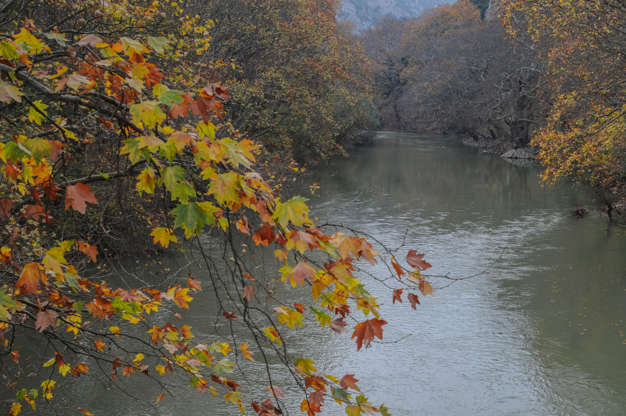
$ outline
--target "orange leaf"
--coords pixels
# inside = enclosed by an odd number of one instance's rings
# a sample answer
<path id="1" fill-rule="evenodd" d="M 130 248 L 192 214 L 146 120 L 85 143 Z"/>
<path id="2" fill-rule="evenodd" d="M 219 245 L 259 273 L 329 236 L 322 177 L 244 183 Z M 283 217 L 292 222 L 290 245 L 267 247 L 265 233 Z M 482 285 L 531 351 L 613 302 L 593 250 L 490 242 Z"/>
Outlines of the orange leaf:
<path id="1" fill-rule="evenodd" d="M 244 356 L 248 359 L 254 361 L 254 360 L 251 354 L 250 355 L 249 347 L 246 343 L 242 343 L 241 345 L 240 343 L 240 348 Z"/>
<path id="2" fill-rule="evenodd" d="M 97 257 L 98 251 L 97 247 L 91 245 L 83 241 L 78 241 L 77 244 L 79 250 L 90 258 L 91 261 L 95 263 L 97 261 Z"/>
<path id="3" fill-rule="evenodd" d="M 424 280 L 421 280 L 419 284 L 419 290 L 421 291 L 423 295 L 432 295 L 433 293 L 433 289 L 430 283 Z"/>
<path id="4" fill-rule="evenodd" d="M 104 352 L 106 348 L 106 344 L 102 341 L 98 339 L 97 339 L 95 340 L 94 341 L 94 346 L 95 344 L 97 350 L 101 352 Z"/>
<path id="5" fill-rule="evenodd" d="M 16 285 L 23 293 L 30 293 L 39 291 L 39 282 L 47 283 L 47 278 L 45 274 L 40 271 L 40 265 L 36 263 L 30 263 L 25 265 L 19 278 Z"/>
<path id="6" fill-rule="evenodd" d="M 400 303 L 402 303 L 402 297 L 403 289 L 395 289 L 397 290 L 393 290 L 393 304 L 397 303 L 395 302 L 397 301 Z"/>
<path id="7" fill-rule="evenodd" d="M 76 185 L 71 185 L 67 187 L 66 191 L 65 206 L 65 210 L 71 207 L 73 209 L 85 215 L 86 209 L 86 203 L 97 204 L 99 203 L 91 191 L 90 187 L 81 183 L 77 183 Z"/>
<path id="8" fill-rule="evenodd" d="M 399 264 L 392 260 L 391 263 L 399 277 L 403 277 L 402 276 L 405 272 Z"/>
<path id="9" fill-rule="evenodd" d="M 202 291 L 201 283 L 198 280 L 188 277 L 187 280 L 189 288 L 190 288 L 195 291 Z"/>

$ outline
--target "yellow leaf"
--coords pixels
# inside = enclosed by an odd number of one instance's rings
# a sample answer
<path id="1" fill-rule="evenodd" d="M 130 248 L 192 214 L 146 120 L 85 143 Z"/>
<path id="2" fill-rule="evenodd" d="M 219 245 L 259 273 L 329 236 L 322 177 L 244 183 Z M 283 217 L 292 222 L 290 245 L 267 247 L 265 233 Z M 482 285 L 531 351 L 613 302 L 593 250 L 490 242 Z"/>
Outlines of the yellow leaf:
<path id="1" fill-rule="evenodd" d="M 22 407 L 21 403 L 13 402 L 9 411 L 9 415 L 12 416 L 17 416 L 20 414 Z"/>
<path id="2" fill-rule="evenodd" d="M 304 373 L 309 375 L 313 374 L 317 372 L 317 370 L 314 366 L 315 362 L 313 360 L 309 359 L 299 359 L 295 361 L 296 370 L 297 369 L 300 373 Z"/>
<path id="3" fill-rule="evenodd" d="M 361 416 L 361 411 L 359 407 L 360 406 L 347 406 L 345 409 L 347 415 L 350 416 Z"/>
<path id="4" fill-rule="evenodd" d="M 140 192 L 145 192 L 149 194 L 154 194 L 155 189 L 157 181 L 157 177 L 154 169 L 150 168 L 146 168 L 137 177 L 138 181 L 136 185 L 136 189 Z"/>
<path id="5" fill-rule="evenodd" d="M 60 374 L 61 374 L 64 378 L 71 369 L 71 367 L 69 364 L 65 363 L 61 365 L 58 370 Z"/>

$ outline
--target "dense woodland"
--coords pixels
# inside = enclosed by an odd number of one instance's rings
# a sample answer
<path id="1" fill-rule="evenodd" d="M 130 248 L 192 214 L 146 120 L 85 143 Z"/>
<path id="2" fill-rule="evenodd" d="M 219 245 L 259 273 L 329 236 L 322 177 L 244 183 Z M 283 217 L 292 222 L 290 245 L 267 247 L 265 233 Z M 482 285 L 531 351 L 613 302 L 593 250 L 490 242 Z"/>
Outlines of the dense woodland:
<path id="1" fill-rule="evenodd" d="M 447 132 L 514 147 L 534 146 L 545 169 L 545 181 L 565 179 L 588 183 L 600 192 L 612 213 L 626 194 L 624 49 L 626 10 L 618 0 L 501 1 L 487 10 L 485 2 L 460 1 L 403 21 L 386 20 L 362 34 L 337 19 L 339 3 L 333 0 L 189 0 L 185 1 L 1 0 L 0 5 L 0 297 L 0 383 L 12 398 L 0 406 L 13 416 L 35 409 L 54 412 L 55 387 L 67 379 L 105 374 L 106 384 L 127 377 L 142 377 L 162 387 L 162 395 L 147 400 L 157 403 L 170 395 L 167 378 L 183 374 L 193 389 L 228 400 L 237 409 L 278 416 L 288 408 L 267 364 L 267 396 L 249 398 L 240 387 L 235 368 L 240 360 L 277 360 L 302 392 L 301 411 L 309 415 L 321 414 L 325 401 L 336 400 L 350 416 L 389 413 L 384 405 L 370 403 L 360 389 L 354 374 L 323 375 L 303 351 L 291 351 L 282 332 L 301 326 L 304 315 L 335 332 L 351 331 L 358 350 L 383 337 L 384 321 L 376 299 L 359 278 L 387 287 L 394 303 L 406 300 L 415 310 L 421 296 L 432 294 L 425 257 L 414 250 L 395 253 L 352 230 L 314 224 L 304 198 L 280 196 L 281 178 L 301 172 L 301 166 L 343 155 L 361 130 L 381 127 L 402 130 Z M 118 288 L 93 271 L 107 269 L 107 262 L 148 246 L 152 257 L 178 248 L 204 267 L 202 276 L 170 277 L 155 285 Z M 185 322 L 169 322 L 165 310 L 190 308 L 198 296 L 210 296 L 218 305 L 218 319 L 247 329 L 250 338 L 237 342 L 226 333 L 219 343 L 197 339 Z M 256 269 L 270 266 L 287 287 L 311 292 L 310 306 L 274 298 Z M 365 264 L 387 263 L 389 276 L 369 276 Z M 276 263 L 259 265 L 251 247 L 271 254 Z M 27 343 L 47 347 L 45 357 L 21 348 Z M 219 245 L 220 253 L 214 256 L 202 235 Z"/>
<path id="2" fill-rule="evenodd" d="M 545 167 L 544 181 L 549 182 L 566 179 L 589 184 L 597 190 L 612 216 L 616 207 L 624 211 L 626 161 L 625 153 L 624 61 L 626 8 L 620 1 L 545 1 L 534 3 L 508 0 L 494 1 L 486 10 L 485 2 L 464 0 L 436 7 L 416 18 L 401 20 L 386 19 L 363 34 L 363 43 L 373 63 L 375 82 L 375 100 L 383 126 L 389 129 L 451 133 L 472 139 L 484 148 L 499 152 L 512 148 L 533 146 L 538 152 L 538 158 Z"/>

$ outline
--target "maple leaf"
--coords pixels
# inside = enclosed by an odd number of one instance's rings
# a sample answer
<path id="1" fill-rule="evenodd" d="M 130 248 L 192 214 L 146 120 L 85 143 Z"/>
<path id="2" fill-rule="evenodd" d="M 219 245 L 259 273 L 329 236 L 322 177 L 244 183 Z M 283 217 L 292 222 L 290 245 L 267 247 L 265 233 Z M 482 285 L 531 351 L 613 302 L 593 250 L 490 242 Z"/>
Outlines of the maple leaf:
<path id="1" fill-rule="evenodd" d="M 51 326 L 54 327 L 56 326 L 56 321 L 59 315 L 56 311 L 50 309 L 46 309 L 48 310 L 38 312 L 36 318 L 36 322 L 35 324 L 36 328 L 39 332 L 43 332 L 47 328 Z"/>
<path id="2" fill-rule="evenodd" d="M 347 325 L 343 318 L 339 318 L 332 321 L 330 327 L 333 331 L 337 333 L 341 333 L 345 331 L 345 328 Z"/>
<path id="3" fill-rule="evenodd" d="M 245 343 L 240 344 L 240 346 L 242 352 L 245 357 L 246 358 L 252 361 L 254 361 L 254 359 L 250 353 L 249 348 L 249 346 Z"/>
<path id="4" fill-rule="evenodd" d="M 433 289 L 430 283 L 424 280 L 421 280 L 419 283 L 419 289 L 423 295 L 432 295 L 433 293 Z"/>
<path id="5" fill-rule="evenodd" d="M 0 102 L 9 103 L 12 101 L 21 102 L 21 96 L 24 94 L 15 86 L 3 83 L 0 83 Z"/>
<path id="6" fill-rule="evenodd" d="M 154 228 L 150 234 L 153 238 L 153 244 L 159 244 L 163 247 L 168 249 L 170 242 L 177 243 L 178 241 L 172 230 L 168 228 L 158 227 Z"/>
<path id="7" fill-rule="evenodd" d="M 309 359 L 302 358 L 296 360 L 295 363 L 296 370 L 303 374 L 311 375 L 317 372 L 317 370 L 314 365 L 315 363 L 313 360 Z"/>
<path id="8" fill-rule="evenodd" d="M 273 214 L 273 219 L 285 229 L 290 221 L 294 226 L 311 225 L 312 223 L 308 216 L 309 212 L 309 208 L 306 204 L 306 199 L 302 197 L 295 197 L 285 202 L 279 202 Z"/>
<path id="9" fill-rule="evenodd" d="M 189 288 L 197 292 L 202 291 L 202 289 L 201 284 L 199 280 L 193 279 L 190 277 L 188 277 L 187 280 Z"/>
<path id="10" fill-rule="evenodd" d="M 400 265 L 393 260 L 391 262 L 393 267 L 400 278 L 401 277 L 405 274 L 405 272 Z"/>
<path id="11" fill-rule="evenodd" d="M 395 302 L 398 301 L 399 303 L 403 303 L 402 298 L 403 289 L 397 289 L 393 290 L 393 304 L 397 303 Z"/>
<path id="12" fill-rule="evenodd" d="M 416 309 L 416 305 L 419 304 L 420 304 L 418 296 L 416 294 L 410 293 L 407 297 L 407 298 L 411 304 L 411 306 L 415 311 Z"/>
<path id="13" fill-rule="evenodd" d="M 97 339 L 93 341 L 96 348 L 99 352 L 104 352 L 106 348 L 106 343 L 101 340 Z"/>
<path id="14" fill-rule="evenodd" d="M 223 174 L 219 174 L 212 178 L 209 187 L 208 193 L 212 194 L 219 204 L 231 207 L 239 203 L 240 199 L 238 193 L 241 188 L 240 179 L 240 175 L 235 172 L 228 172 Z"/>
<path id="15" fill-rule="evenodd" d="M 72 375 L 73 375 L 78 377 L 84 374 L 87 374 L 89 371 L 88 365 L 85 363 L 81 363 L 77 365 L 76 365 L 72 371 Z"/>
<path id="16" fill-rule="evenodd" d="M 383 338 L 383 333 L 382 326 L 388 323 L 386 321 L 375 318 L 362 322 L 358 323 L 355 327 L 351 338 L 356 338 L 357 347 L 357 351 L 361 349 L 364 343 L 367 349 L 370 345 L 372 340 L 376 337 L 382 340 Z"/>
<path id="17" fill-rule="evenodd" d="M 341 379 L 340 384 L 341 388 L 345 390 L 348 390 L 348 388 L 352 388 L 353 390 L 360 391 L 359 387 L 355 384 L 359 381 L 354 376 L 354 374 L 347 374 Z"/>
<path id="18" fill-rule="evenodd" d="M 91 245 L 86 242 L 82 241 L 77 241 L 77 246 L 79 250 L 80 251 L 89 257 L 92 262 L 97 262 L 97 258 L 98 252 L 97 247 Z"/>
<path id="19" fill-rule="evenodd" d="M 140 192 L 145 192 L 149 194 L 154 194 L 155 189 L 157 181 L 156 173 L 153 169 L 149 167 L 144 169 L 137 177 L 138 181 L 136 185 L 136 189 Z"/>
<path id="20" fill-rule="evenodd" d="M 47 283 L 47 278 L 45 274 L 41 272 L 39 264 L 35 263 L 30 263 L 25 265 L 16 284 L 17 287 L 24 293 L 30 293 L 37 292 L 40 286 L 40 282 Z"/>
<path id="21" fill-rule="evenodd" d="M 65 205 L 65 210 L 68 210 L 70 207 L 75 210 L 81 213 L 81 214 L 85 214 L 86 210 L 86 203 L 97 204 L 99 203 L 92 193 L 90 187 L 81 183 L 77 183 L 76 185 L 71 185 L 67 186 L 66 190 Z"/>
<path id="22" fill-rule="evenodd" d="M 310 279 L 314 277 L 315 273 L 315 269 L 307 263 L 303 261 L 301 261 L 292 269 L 291 274 L 292 279 L 291 282 L 293 287 L 301 285 L 306 281 L 306 277 Z"/>
<path id="23" fill-rule="evenodd" d="M 361 410 L 359 406 L 347 406 L 345 409 L 347 416 L 361 416 Z"/>
<path id="24" fill-rule="evenodd" d="M 271 226 L 267 224 L 263 224 L 257 231 L 253 236 L 253 240 L 257 246 L 260 244 L 268 247 L 270 243 L 274 242 L 276 238 L 276 234 Z"/>
<path id="25" fill-rule="evenodd" d="M 188 301 L 189 302 L 193 300 L 193 298 L 192 297 L 188 295 L 189 289 L 187 288 L 176 288 L 175 293 L 173 299 L 177 306 L 181 308 L 188 309 L 189 307 Z"/>
<path id="26" fill-rule="evenodd" d="M 433 266 L 424 260 L 423 261 L 424 254 L 419 254 L 414 250 L 410 250 L 407 255 L 406 259 L 408 264 L 413 267 L 421 271 L 427 270 Z"/>
<path id="27" fill-rule="evenodd" d="M 98 36 L 94 34 L 89 34 L 84 36 L 76 43 L 80 46 L 88 46 L 95 47 L 99 44 L 103 43 L 103 39 Z"/>

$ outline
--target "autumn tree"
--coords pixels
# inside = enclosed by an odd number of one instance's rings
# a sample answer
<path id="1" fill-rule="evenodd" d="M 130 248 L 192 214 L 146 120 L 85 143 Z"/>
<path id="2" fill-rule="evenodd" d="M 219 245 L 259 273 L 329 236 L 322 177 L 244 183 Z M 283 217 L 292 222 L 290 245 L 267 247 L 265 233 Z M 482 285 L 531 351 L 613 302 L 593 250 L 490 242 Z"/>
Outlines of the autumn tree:
<path id="1" fill-rule="evenodd" d="M 537 125 L 542 108 L 537 104 L 536 88 L 541 66 L 536 63 L 532 49 L 515 45 L 505 38 L 504 29 L 498 21 L 484 21 L 474 3 L 461 1 L 450 5 L 443 5 L 425 13 L 420 17 L 402 22 L 385 21 L 364 35 L 370 56 L 378 56 L 384 51 L 384 63 L 375 68 L 376 78 L 376 104 L 380 109 L 384 126 L 406 130 L 446 132 L 474 138 L 495 146 L 528 146 L 531 132 Z M 384 41 L 388 36 L 393 42 Z"/>
<path id="2" fill-rule="evenodd" d="M 543 179 L 548 182 L 565 179 L 589 184 L 600 191 L 608 206 L 610 216 L 615 204 L 626 196 L 626 119 L 624 78 L 626 38 L 626 8 L 623 2 L 615 0 L 598 0 L 532 1 L 502 0 L 498 4 L 501 15 L 510 35 L 518 41 L 533 44 L 546 63 L 542 86 L 542 98 L 548 107 L 547 124 L 534 135 L 533 144 L 539 148 L 539 157 L 545 168 Z"/>
<path id="3" fill-rule="evenodd" d="M 285 336 L 286 330 L 301 325 L 305 316 L 334 331 L 342 332 L 353 322 L 352 336 L 358 350 L 383 337 L 384 320 L 380 314 L 379 302 L 359 279 L 360 266 L 388 259 L 389 276 L 382 276 L 393 303 L 407 299 L 415 309 L 420 296 L 433 293 L 424 273 L 430 266 L 414 249 L 397 258 L 353 231 L 314 225 L 303 197 L 282 198 L 273 186 L 254 170 L 261 144 L 237 129 L 225 108 L 235 90 L 243 94 L 245 83 L 229 92 L 216 77 L 226 61 L 207 57 L 217 22 L 193 13 L 203 2 L 124 1 L 105 3 L 98 0 L 11 0 L 0 9 L 0 100 L 2 108 L 0 148 L 0 355 L 3 389 L 13 394 L 8 411 L 12 416 L 55 399 L 57 386 L 70 377 L 92 377 L 100 370 L 112 384 L 120 378 L 142 377 L 164 388 L 162 394 L 152 399 L 159 402 L 169 393 L 166 380 L 174 374 L 186 375 L 193 389 L 219 396 L 240 409 L 251 408 L 259 415 L 279 415 L 294 404 L 284 402 L 273 380 L 274 367 L 265 365 L 268 397 L 247 397 L 238 382 L 236 364 L 243 360 L 277 360 L 303 392 L 298 408 L 310 416 L 321 412 L 326 400 L 332 397 L 351 415 L 388 413 L 386 407 L 371 404 L 359 388 L 354 374 L 332 376 L 320 373 L 312 360 L 290 349 Z M 160 249 L 181 248 L 202 266 L 202 275 L 182 277 L 173 274 L 155 285 L 118 287 L 94 272 L 112 255 L 117 244 L 141 245 L 149 239 Z M 243 340 L 226 333 L 220 341 L 206 342 L 185 322 L 171 322 L 164 309 L 186 310 L 198 296 L 209 296 L 226 328 L 244 327 L 250 335 Z M 277 274 L 287 288 L 311 293 L 310 306 L 275 297 L 249 254 L 252 247 L 274 258 Z M 303 42 L 319 16 L 325 16 L 330 26 L 330 3 L 320 2 L 306 5 L 286 33 Z M 318 58 L 331 67 L 331 74 L 302 73 L 323 91 L 327 75 L 336 87 L 343 77 L 335 78 L 345 67 L 331 65 L 344 51 L 336 44 L 337 51 L 329 56 L 310 52 L 308 64 L 318 68 Z M 217 255 L 210 250 L 207 241 L 220 247 Z M 41 345 L 46 357 L 32 351 Z M 89 414 L 76 397 L 80 412 Z M 313 40 L 330 47 L 319 37 Z"/>
<path id="4" fill-rule="evenodd" d="M 215 0 L 205 12 L 224 24 L 217 25 L 213 32 L 214 41 L 210 52 L 214 59 L 222 59 L 233 65 L 222 69 L 224 81 L 235 97 L 228 103 L 229 110 L 240 126 L 261 140 L 268 151 L 291 154 L 300 162 L 309 162 L 345 153 L 344 148 L 358 131 L 369 125 L 373 108 L 371 102 L 371 83 L 368 70 L 369 63 L 361 47 L 345 24 L 338 24 L 336 17 L 338 3 L 334 0 L 295 1 L 279 0 Z"/>

